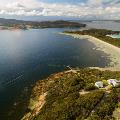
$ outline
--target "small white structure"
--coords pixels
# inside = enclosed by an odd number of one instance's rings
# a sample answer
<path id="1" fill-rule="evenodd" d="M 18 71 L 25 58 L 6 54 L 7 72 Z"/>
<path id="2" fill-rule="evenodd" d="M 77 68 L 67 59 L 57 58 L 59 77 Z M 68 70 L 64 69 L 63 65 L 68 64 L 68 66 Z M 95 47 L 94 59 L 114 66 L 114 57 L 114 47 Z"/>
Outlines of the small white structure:
<path id="1" fill-rule="evenodd" d="M 95 86 L 99 88 L 103 88 L 103 82 L 99 81 L 95 83 Z"/>
<path id="2" fill-rule="evenodd" d="M 119 85 L 120 81 L 119 81 L 115 79 L 110 79 L 106 81 L 109 83 L 107 84 L 113 85 L 111 86 L 115 86 L 114 87 Z"/>

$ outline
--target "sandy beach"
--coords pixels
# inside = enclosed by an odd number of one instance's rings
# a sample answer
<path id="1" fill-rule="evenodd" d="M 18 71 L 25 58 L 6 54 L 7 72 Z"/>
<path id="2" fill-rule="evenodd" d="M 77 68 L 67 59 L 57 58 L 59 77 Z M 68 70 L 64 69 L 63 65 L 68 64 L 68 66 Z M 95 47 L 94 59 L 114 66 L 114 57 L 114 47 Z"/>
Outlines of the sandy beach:
<path id="1" fill-rule="evenodd" d="M 99 39 L 92 36 L 86 35 L 71 34 L 67 33 L 60 33 L 63 34 L 68 35 L 78 39 L 84 39 L 89 41 L 93 43 L 96 47 L 92 49 L 102 51 L 106 54 L 107 54 L 107 59 L 111 61 L 105 68 L 92 67 L 90 68 L 94 68 L 102 70 L 107 70 L 116 71 L 120 71 L 120 48 L 117 47 L 113 45 L 103 41 Z"/>

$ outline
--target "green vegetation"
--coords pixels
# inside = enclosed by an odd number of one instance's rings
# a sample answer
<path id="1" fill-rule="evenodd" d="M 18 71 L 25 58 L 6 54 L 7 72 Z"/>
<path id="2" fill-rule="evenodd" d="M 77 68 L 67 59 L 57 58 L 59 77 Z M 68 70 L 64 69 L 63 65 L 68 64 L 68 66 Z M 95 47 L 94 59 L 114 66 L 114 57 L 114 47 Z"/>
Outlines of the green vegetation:
<path id="1" fill-rule="evenodd" d="M 94 83 L 91 83 L 87 84 L 84 88 L 84 90 L 88 91 L 97 89 L 97 88 Z"/>
<path id="2" fill-rule="evenodd" d="M 65 31 L 65 33 L 77 34 L 82 35 L 89 35 L 97 38 L 101 40 L 109 43 L 114 45 L 118 47 L 120 47 L 120 39 L 116 38 L 112 38 L 108 36 L 105 35 L 115 34 L 119 34 L 120 32 L 119 31 L 115 31 L 102 29 L 88 29 L 90 30 L 76 31 Z"/>
<path id="3" fill-rule="evenodd" d="M 67 72 L 63 72 L 53 75 L 52 75 L 46 79 L 41 81 L 38 81 L 33 89 L 31 96 L 31 99 L 36 100 L 38 99 L 40 95 L 47 92 L 47 97 L 46 95 L 45 103 L 37 115 L 32 117 L 31 120 L 86 120 L 108 120 L 113 119 L 112 115 L 117 105 L 120 101 L 120 89 L 119 87 L 115 88 L 113 88 L 109 91 L 104 89 L 96 89 L 96 87 L 94 87 L 95 82 L 98 81 L 103 81 L 107 80 L 111 78 L 120 79 L 120 72 L 104 71 L 102 71 L 94 69 L 90 69 L 86 68 L 87 69 L 80 69 L 76 72 L 78 73 Z M 31 109 L 31 113 L 28 114 L 32 114 L 32 110 Z M 82 91 L 84 91 L 83 93 L 82 95 Z"/>
<path id="4" fill-rule="evenodd" d="M 108 86 L 108 82 L 106 80 L 102 80 L 103 84 L 103 86 Z"/>
<path id="5" fill-rule="evenodd" d="M 100 120 L 107 119 L 105 120 L 110 120 L 111 118 L 111 116 L 116 106 L 116 102 L 117 104 L 120 99 L 120 88 L 115 88 L 114 89 L 113 88 L 111 92 L 112 93 L 106 94 L 104 98 L 98 106 L 94 109 L 94 113 L 90 116 L 90 119 L 95 120 L 94 116 L 95 117 L 96 117 L 100 119 Z"/>

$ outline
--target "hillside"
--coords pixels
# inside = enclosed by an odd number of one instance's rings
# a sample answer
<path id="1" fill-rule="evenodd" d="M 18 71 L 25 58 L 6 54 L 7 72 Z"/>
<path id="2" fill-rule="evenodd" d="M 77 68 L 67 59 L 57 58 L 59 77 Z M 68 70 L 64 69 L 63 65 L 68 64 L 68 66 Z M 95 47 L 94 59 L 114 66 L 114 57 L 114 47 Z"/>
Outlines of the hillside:
<path id="1" fill-rule="evenodd" d="M 28 106 L 29 110 L 24 116 L 21 120 L 86 120 L 110 120 L 117 119 L 116 113 L 118 116 L 120 113 L 120 107 L 118 106 L 120 103 L 120 87 L 111 87 L 113 86 L 106 84 L 106 80 L 113 78 L 120 80 L 120 72 L 104 71 L 97 70 L 95 69 L 90 69 L 86 68 L 84 69 L 79 69 L 72 71 L 67 71 L 51 75 L 51 76 L 46 79 L 38 81 L 35 85 L 32 91 L 29 104 Z M 99 89 L 95 86 L 95 82 L 98 81 L 102 81 L 104 85 L 104 88 Z"/>

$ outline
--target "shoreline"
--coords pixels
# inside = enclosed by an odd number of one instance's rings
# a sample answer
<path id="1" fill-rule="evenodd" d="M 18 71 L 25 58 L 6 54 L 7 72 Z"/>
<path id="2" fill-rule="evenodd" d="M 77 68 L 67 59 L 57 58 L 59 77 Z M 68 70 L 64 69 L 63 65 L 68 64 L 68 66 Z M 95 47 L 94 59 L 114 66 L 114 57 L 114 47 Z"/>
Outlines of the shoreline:
<path id="1" fill-rule="evenodd" d="M 108 65 L 103 68 L 97 67 L 89 67 L 92 69 L 107 70 L 116 71 L 120 71 L 120 48 L 113 45 L 109 43 L 103 41 L 99 39 L 89 35 L 80 35 L 76 34 L 64 33 L 59 33 L 61 34 L 71 36 L 78 39 L 84 39 L 89 41 L 93 43 L 96 47 L 92 49 L 100 51 L 103 51 L 106 55 L 107 53 L 107 59 L 108 59 L 112 62 L 108 63 Z"/>

